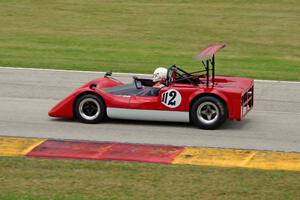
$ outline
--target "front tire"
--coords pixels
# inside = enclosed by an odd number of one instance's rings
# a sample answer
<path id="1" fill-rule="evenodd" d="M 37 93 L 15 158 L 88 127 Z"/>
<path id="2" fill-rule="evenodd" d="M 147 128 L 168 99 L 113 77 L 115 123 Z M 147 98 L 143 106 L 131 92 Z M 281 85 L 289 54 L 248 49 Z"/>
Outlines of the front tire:
<path id="1" fill-rule="evenodd" d="M 96 95 L 92 94 L 87 94 L 78 98 L 75 103 L 75 115 L 78 120 L 85 123 L 97 123 L 103 121 L 106 115 L 106 107 L 102 99 Z"/>
<path id="2" fill-rule="evenodd" d="M 191 121 L 197 126 L 200 128 L 205 129 L 211 129 L 211 130 L 219 128 L 226 120 L 227 119 L 228 111 L 226 106 L 224 102 L 215 97 L 211 96 L 203 96 L 195 101 L 192 106 L 190 112 Z"/>

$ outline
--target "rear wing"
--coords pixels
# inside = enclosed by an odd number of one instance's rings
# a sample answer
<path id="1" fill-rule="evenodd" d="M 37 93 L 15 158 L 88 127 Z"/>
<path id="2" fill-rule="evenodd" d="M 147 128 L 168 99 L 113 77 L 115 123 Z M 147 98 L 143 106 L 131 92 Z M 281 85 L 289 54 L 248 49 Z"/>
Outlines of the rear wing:
<path id="1" fill-rule="evenodd" d="M 194 56 L 195 61 L 196 60 L 200 60 L 205 68 L 206 72 L 206 76 L 207 82 L 206 80 L 207 88 L 209 85 L 209 71 L 211 70 L 212 72 L 212 83 L 214 86 L 215 74 L 215 55 L 218 51 L 226 46 L 225 44 L 211 44 L 205 49 Z M 211 64 L 211 68 L 210 67 Z"/>

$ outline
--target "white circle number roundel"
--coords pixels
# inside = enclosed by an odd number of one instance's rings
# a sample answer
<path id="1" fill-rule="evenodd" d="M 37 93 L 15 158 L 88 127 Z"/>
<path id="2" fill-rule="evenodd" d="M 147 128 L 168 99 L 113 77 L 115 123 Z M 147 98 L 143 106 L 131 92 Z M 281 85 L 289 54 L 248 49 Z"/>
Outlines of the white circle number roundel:
<path id="1" fill-rule="evenodd" d="M 173 108 L 178 107 L 180 104 L 182 99 L 181 95 L 178 91 L 174 89 L 171 89 L 163 93 L 162 94 L 162 98 L 161 100 L 162 104 L 163 104 L 168 107 Z"/>

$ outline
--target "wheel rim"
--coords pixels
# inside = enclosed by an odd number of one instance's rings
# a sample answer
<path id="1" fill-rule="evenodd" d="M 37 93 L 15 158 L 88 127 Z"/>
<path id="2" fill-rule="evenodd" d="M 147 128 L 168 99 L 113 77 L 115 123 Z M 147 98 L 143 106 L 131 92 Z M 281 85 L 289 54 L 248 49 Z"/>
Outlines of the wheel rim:
<path id="1" fill-rule="evenodd" d="M 96 119 L 99 115 L 101 110 L 100 111 L 100 106 L 97 100 L 96 100 L 92 98 L 87 98 L 83 100 L 82 100 L 79 105 L 79 112 L 80 116 L 86 120 L 92 120 Z"/>
<path id="2" fill-rule="evenodd" d="M 217 106 L 214 103 L 210 102 L 204 102 L 200 104 L 197 109 L 197 116 L 199 120 L 203 123 L 207 124 L 211 124 L 215 122 L 218 119 L 219 115 L 219 110 Z"/>

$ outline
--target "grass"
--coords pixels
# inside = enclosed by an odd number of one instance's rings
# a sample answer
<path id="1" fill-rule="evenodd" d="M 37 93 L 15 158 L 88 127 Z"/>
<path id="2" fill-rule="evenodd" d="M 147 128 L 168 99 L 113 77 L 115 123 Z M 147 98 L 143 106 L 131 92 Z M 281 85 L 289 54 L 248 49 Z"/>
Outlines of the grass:
<path id="1" fill-rule="evenodd" d="M 160 1 L 140 1 L 130 0 L 122 1 L 74 0 L 54 1 L 40 0 L 0 0 L 0 66 L 34 67 L 64 69 L 130 72 L 150 73 L 158 66 L 169 66 L 174 63 L 191 70 L 199 69 L 199 63 L 192 60 L 192 56 L 210 43 L 225 43 L 229 45 L 217 57 L 217 74 L 233 76 L 242 76 L 260 79 L 295 80 L 300 81 L 300 25 L 300 1 L 294 0 L 288 0 L 244 1 L 240 0 L 226 1 L 218 0 L 210 1 L 172 0 Z"/>
<path id="2" fill-rule="evenodd" d="M 15 200 L 59 199 L 63 200 L 68 199 L 76 200 L 87 199 L 91 200 L 98 199 L 148 199 L 146 200 L 170 199 L 174 200 L 181 199 L 196 199 L 233 200 L 250 199 L 270 200 L 289 199 L 294 200 L 300 197 L 300 172 L 276 171 L 269 171 L 235 168 L 226 168 L 204 167 L 184 165 L 168 165 L 137 163 L 117 162 L 74 160 L 55 160 L 20 158 L 2 158 L 0 160 L 0 200 Z"/>

